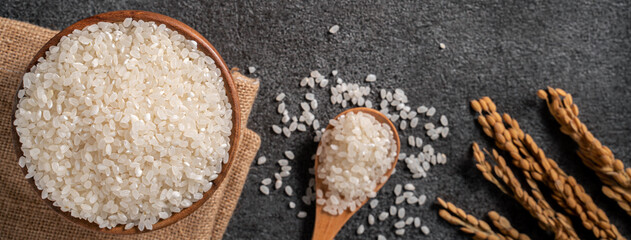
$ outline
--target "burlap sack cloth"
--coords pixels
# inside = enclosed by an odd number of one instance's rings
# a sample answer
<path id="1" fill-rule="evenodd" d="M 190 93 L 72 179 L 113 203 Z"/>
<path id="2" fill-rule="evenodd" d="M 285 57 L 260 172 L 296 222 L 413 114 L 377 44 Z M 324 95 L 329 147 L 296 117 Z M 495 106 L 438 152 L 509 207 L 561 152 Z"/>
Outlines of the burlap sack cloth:
<path id="1" fill-rule="evenodd" d="M 56 214 L 53 210 L 46 206 L 25 179 L 19 166 L 13 149 L 10 128 L 10 117 L 14 95 L 19 80 L 23 75 L 26 66 L 37 51 L 58 32 L 26 23 L 0 17 L 0 212 L 0 239 L 111 239 L 115 238 L 136 239 L 220 239 L 223 235 L 242 190 L 250 165 L 260 146 L 260 137 L 252 131 L 245 128 L 250 111 L 258 91 L 259 83 L 236 72 L 233 73 L 241 106 L 243 133 L 237 154 L 227 177 L 213 196 L 205 204 L 192 214 L 169 227 L 143 234 L 121 237 L 92 232 L 76 225 Z"/>

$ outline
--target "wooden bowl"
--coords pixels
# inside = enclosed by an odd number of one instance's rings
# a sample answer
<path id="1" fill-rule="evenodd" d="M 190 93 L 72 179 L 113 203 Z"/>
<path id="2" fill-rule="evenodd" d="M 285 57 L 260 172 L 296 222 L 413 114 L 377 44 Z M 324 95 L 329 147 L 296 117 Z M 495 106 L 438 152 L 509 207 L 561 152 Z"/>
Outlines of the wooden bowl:
<path id="1" fill-rule="evenodd" d="M 76 29 L 80 30 L 87 26 L 95 24 L 99 22 L 121 22 L 127 18 L 131 18 L 135 20 L 152 21 L 159 25 L 164 24 L 170 29 L 177 31 L 188 39 L 196 41 L 198 49 L 214 60 L 217 67 L 220 69 L 227 95 L 232 108 L 232 121 L 233 125 L 230 140 L 229 161 L 222 166 L 222 170 L 217 178 L 213 182 L 213 187 L 208 191 L 203 194 L 203 198 L 194 203 L 188 207 L 166 219 L 162 219 L 153 225 L 153 231 L 168 226 L 189 215 L 197 209 L 212 196 L 223 181 L 233 162 L 241 135 L 240 109 L 238 97 L 234 82 L 226 64 L 213 46 L 201 34 L 182 22 L 161 14 L 146 11 L 126 10 L 103 13 L 83 19 L 73 24 L 60 32 L 51 39 L 39 50 L 25 70 L 29 72 L 31 68 L 35 65 L 40 57 L 44 57 L 47 50 L 52 46 L 57 45 L 62 37 L 71 33 Z M 89 222 L 86 220 L 72 217 L 69 212 L 63 212 L 59 207 L 53 206 L 53 202 L 47 199 L 42 200 L 56 212 L 72 222 L 90 230 L 104 233 L 115 234 L 134 234 L 148 232 L 152 230 L 139 231 L 137 227 L 125 230 L 123 224 L 111 229 L 103 228 L 99 228 L 98 224 Z M 18 160 L 23 154 L 20 141 L 13 123 L 15 119 L 15 112 L 17 108 L 18 99 L 16 90 L 13 107 L 13 112 L 11 122 L 15 150 Z M 42 192 L 35 185 L 33 178 L 27 180 L 40 197 Z M 21 79 L 17 91 L 23 89 L 23 84 Z M 25 175 L 27 174 L 27 168 L 22 168 Z"/>

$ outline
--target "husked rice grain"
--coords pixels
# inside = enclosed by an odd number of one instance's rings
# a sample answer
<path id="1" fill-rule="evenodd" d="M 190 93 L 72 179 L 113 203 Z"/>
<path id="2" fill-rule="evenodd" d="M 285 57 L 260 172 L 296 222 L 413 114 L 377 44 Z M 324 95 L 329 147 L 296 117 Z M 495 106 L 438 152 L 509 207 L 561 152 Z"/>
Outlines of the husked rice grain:
<path id="1" fill-rule="evenodd" d="M 292 196 L 293 194 L 293 188 L 292 190 L 291 185 L 290 187 L 289 185 L 285 187 L 285 192 L 287 195 L 288 196 Z"/>
<path id="2" fill-rule="evenodd" d="M 276 101 L 281 102 L 285 97 L 286 96 L 285 93 L 280 93 L 280 95 L 279 93 L 275 99 Z"/>
<path id="3" fill-rule="evenodd" d="M 428 235 L 430 232 L 430 230 L 427 226 L 423 225 L 422 227 L 421 225 L 421 230 L 424 235 Z"/>
<path id="4" fill-rule="evenodd" d="M 367 75 L 367 76 L 365 80 L 367 82 L 375 82 L 377 78 L 376 79 L 376 75 L 372 74 L 371 74 Z"/>
<path id="5" fill-rule="evenodd" d="M 266 163 L 267 160 L 265 156 L 260 156 L 262 157 L 259 157 L 257 161 L 257 165 L 261 165 Z"/>
<path id="6" fill-rule="evenodd" d="M 283 132 L 282 128 L 277 125 L 272 125 L 272 129 L 274 133 L 279 134 L 281 134 Z"/>
<path id="7" fill-rule="evenodd" d="M 398 196 L 401 194 L 402 189 L 402 185 L 400 184 L 396 184 L 395 188 L 394 189 L 394 193 L 397 197 Z"/>
<path id="8" fill-rule="evenodd" d="M 264 194 L 265 195 L 269 195 L 269 188 L 266 186 L 265 185 L 261 185 L 259 188 L 260 192 Z"/>
<path id="9" fill-rule="evenodd" d="M 272 181 L 271 178 L 266 178 L 264 179 L 260 182 L 264 185 L 269 185 L 271 182 Z"/>
<path id="10" fill-rule="evenodd" d="M 412 128 L 416 128 L 416 127 L 418 124 L 419 119 L 416 117 L 414 117 L 410 122 L 410 127 Z"/>
<path id="11" fill-rule="evenodd" d="M 291 151 L 285 151 L 284 154 L 289 160 L 293 160 L 295 157 L 294 153 Z"/>
<path id="12" fill-rule="evenodd" d="M 440 120 L 440 121 L 443 126 L 447 126 L 448 124 L 448 120 L 446 116 L 445 115 L 441 115 Z"/>
<path id="13" fill-rule="evenodd" d="M 400 208 L 398 211 L 397 215 L 399 219 L 403 219 L 405 216 L 405 208 Z"/>
<path id="14" fill-rule="evenodd" d="M 416 145 L 417 147 L 421 147 L 423 145 L 423 141 L 420 137 L 416 137 Z"/>
<path id="15" fill-rule="evenodd" d="M 376 206 L 377 208 L 377 206 L 379 202 L 379 200 L 375 199 L 374 199 L 370 201 L 370 206 L 373 210 Z"/>
<path id="16" fill-rule="evenodd" d="M 423 205 L 426 201 L 427 200 L 427 196 L 424 194 L 420 196 L 418 201 L 419 205 Z"/>
<path id="17" fill-rule="evenodd" d="M 383 221 L 389 217 L 387 216 L 389 216 L 387 212 L 381 212 L 378 217 L 379 220 L 382 221 Z"/>
<path id="18" fill-rule="evenodd" d="M 363 224 L 359 226 L 357 230 L 357 234 L 360 235 L 364 233 L 365 229 L 364 230 L 364 226 Z"/>
<path id="19" fill-rule="evenodd" d="M 329 29 L 329 33 L 334 34 L 335 34 L 339 31 L 340 27 L 339 25 L 334 25 Z"/>

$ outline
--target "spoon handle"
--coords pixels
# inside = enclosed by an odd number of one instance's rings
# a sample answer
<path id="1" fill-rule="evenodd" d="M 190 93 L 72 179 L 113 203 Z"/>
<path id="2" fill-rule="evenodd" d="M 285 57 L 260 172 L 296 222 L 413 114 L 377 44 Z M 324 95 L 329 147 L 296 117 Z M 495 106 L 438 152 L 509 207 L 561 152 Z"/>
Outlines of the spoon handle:
<path id="1" fill-rule="evenodd" d="M 312 240 L 332 240 L 350 218 L 354 212 L 346 211 L 339 215 L 332 215 L 323 211 L 323 205 L 316 205 L 316 216 L 314 229 L 313 233 Z"/>

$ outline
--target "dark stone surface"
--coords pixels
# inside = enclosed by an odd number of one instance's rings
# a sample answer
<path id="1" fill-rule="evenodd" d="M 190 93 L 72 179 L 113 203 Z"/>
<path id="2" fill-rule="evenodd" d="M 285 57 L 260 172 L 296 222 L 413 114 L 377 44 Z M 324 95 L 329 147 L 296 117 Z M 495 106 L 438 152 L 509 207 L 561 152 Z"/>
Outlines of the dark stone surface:
<path id="1" fill-rule="evenodd" d="M 302 195 L 308 181 L 307 169 L 313 164 L 309 159 L 316 146 L 310 141 L 312 133 L 294 134 L 290 140 L 272 134 L 269 125 L 280 123 L 273 97 L 281 91 L 289 94 L 290 110 L 294 115 L 306 90 L 298 88 L 298 82 L 312 70 L 328 73 L 335 68 L 347 82 L 362 82 L 367 73 L 377 74 L 379 80 L 371 85 L 373 89 L 398 87 L 405 90 L 413 106 L 431 105 L 450 118 L 451 133 L 448 139 L 431 142 L 438 151 L 448 153 L 448 164 L 431 168 L 428 178 L 414 181 L 403 164 L 377 197 L 381 202 L 375 211 L 366 206 L 358 212 L 339 233 L 338 239 L 374 239 L 378 233 L 394 239 L 392 218 L 368 227 L 366 217 L 387 210 L 394 200 L 392 190 L 395 184 L 411 182 L 417 186 L 417 193 L 425 193 L 432 199 L 438 196 L 453 202 L 475 216 L 482 217 L 490 210 L 495 210 L 506 216 L 519 229 L 535 239 L 549 238 L 520 206 L 483 179 L 472 163 L 470 144 L 476 140 L 488 148 L 492 143 L 480 131 L 468 106 L 468 100 L 487 95 L 495 100 L 501 112 L 507 112 L 519 120 L 523 129 L 569 174 L 574 175 L 626 237 L 631 237 L 630 218 L 600 192 L 600 183 L 593 172 L 581 164 L 575 152 L 576 145 L 561 133 L 542 102 L 535 97 L 536 90 L 548 86 L 560 87 L 572 93 L 581 110 L 581 118 L 595 135 L 630 167 L 631 163 L 631 104 L 631 7 L 629 1 L 423 1 L 404 1 L 360 3 L 356 1 L 253 2 L 249 1 L 33 1 L 5 0 L 0 3 L 0 16 L 16 19 L 55 29 L 61 29 L 82 18 L 102 12 L 123 9 L 142 9 L 169 15 L 192 26 L 210 40 L 230 66 L 245 68 L 252 65 L 258 69 L 253 76 L 261 77 L 262 86 L 248 125 L 262 136 L 263 142 L 259 154 L 272 160 L 265 165 L 252 167 L 240 201 L 225 235 L 225 239 L 309 239 L 313 223 L 313 208 L 304 206 L 297 196 L 288 197 L 278 191 L 263 197 L 258 191 L 259 182 L 279 170 L 275 162 L 284 150 L 292 149 L 297 155 L 292 176 L 285 181 Z M 418 229 L 409 228 L 401 239 L 464 239 L 468 237 L 437 217 L 436 206 L 430 203 L 420 207 L 405 206 L 409 216 L 420 216 L 433 233 L 423 237 Z M 314 91 L 322 100 L 316 114 L 321 121 L 335 115 L 342 109 L 330 106 L 327 92 L 319 88 Z M 575 227 L 584 239 L 594 238 L 575 220 Z M 308 220 L 299 220 L 295 216 L 300 208 L 309 212 Z M 328 27 L 338 23 L 342 29 L 335 35 L 327 34 Z M 359 237 L 354 233 L 360 224 L 366 225 L 366 233 Z M 423 131 L 418 128 L 401 135 L 422 135 Z M 297 209 L 287 208 L 289 200 L 298 203 Z M 441 51 L 437 45 L 444 42 L 448 48 Z M 406 145 L 401 151 L 413 153 Z M 421 121 L 437 121 L 437 117 Z"/>

